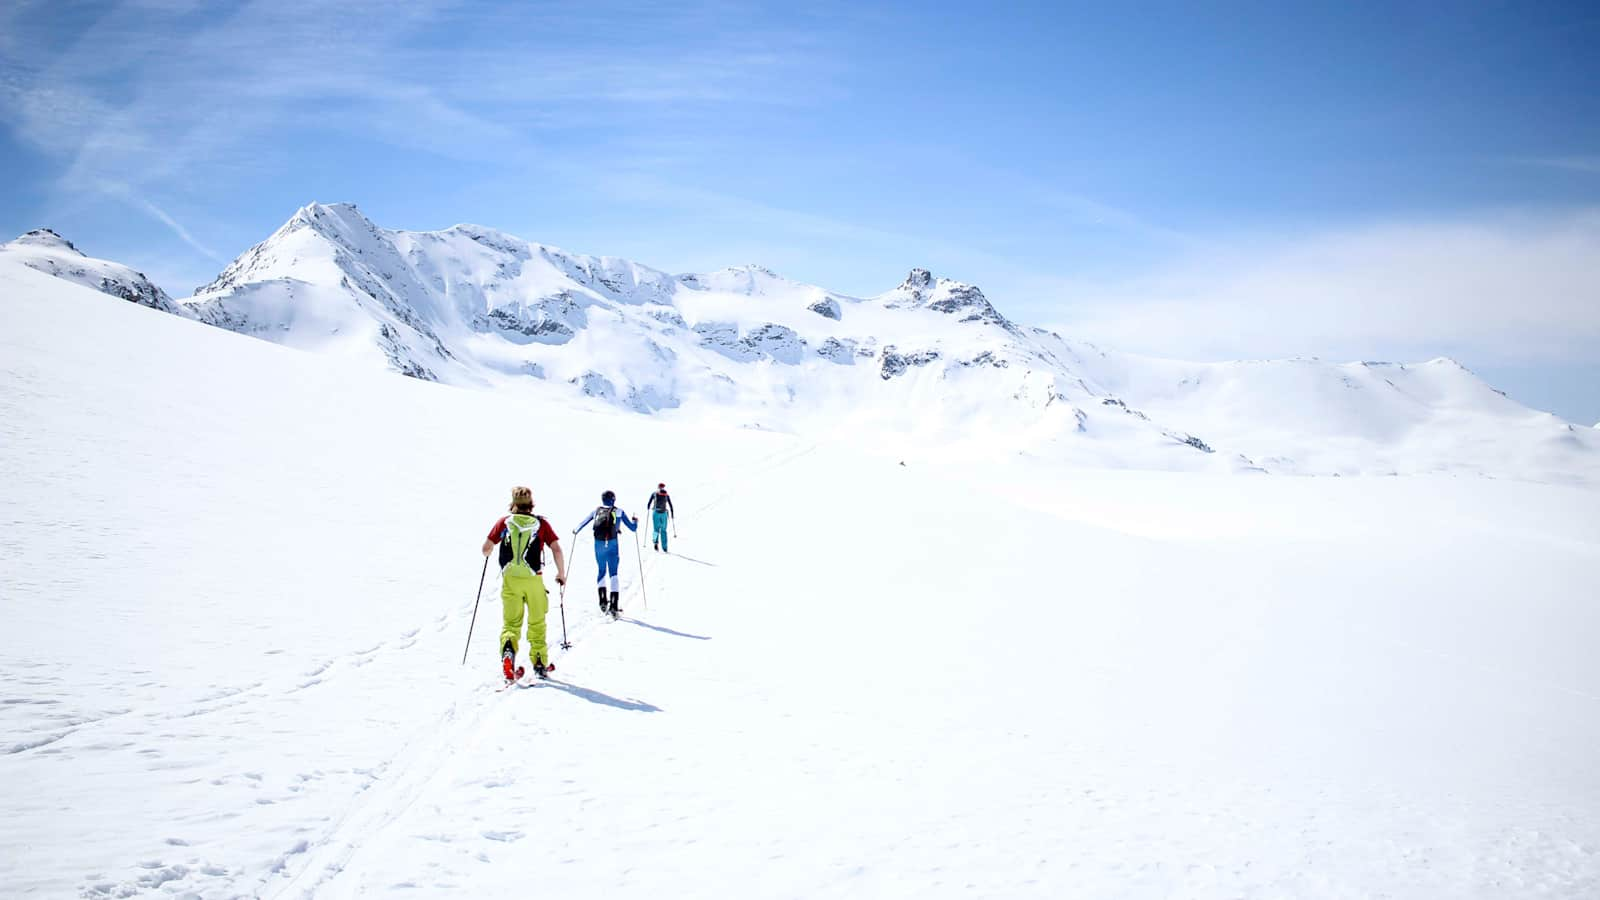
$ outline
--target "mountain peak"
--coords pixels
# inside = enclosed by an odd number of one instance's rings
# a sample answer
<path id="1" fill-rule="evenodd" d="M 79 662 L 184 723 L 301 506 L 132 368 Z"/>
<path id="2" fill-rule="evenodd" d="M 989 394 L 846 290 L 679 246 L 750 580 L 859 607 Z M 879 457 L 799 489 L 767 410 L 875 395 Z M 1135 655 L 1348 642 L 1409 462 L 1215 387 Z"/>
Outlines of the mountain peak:
<path id="1" fill-rule="evenodd" d="M 31 246 L 69 252 L 79 256 L 85 255 L 68 240 L 52 229 L 44 228 L 30 231 L 20 236 L 10 243 L 18 246 Z"/>
<path id="2" fill-rule="evenodd" d="M 330 239 L 348 244 L 359 235 L 377 233 L 378 227 L 362 213 L 355 204 L 342 202 L 329 204 L 313 202 L 299 209 L 279 231 L 279 235 L 301 230 L 309 230 Z"/>
<path id="3" fill-rule="evenodd" d="M 300 208 L 270 236 L 233 260 L 211 283 L 200 288 L 195 296 L 221 293 L 242 284 L 283 274 L 280 269 L 293 266 L 294 262 L 307 252 L 319 257 L 330 256 L 336 260 L 345 254 L 362 255 L 380 248 L 385 242 L 384 232 L 349 202 L 328 204 L 313 202 Z M 322 244 L 322 249 L 311 249 Z"/>
<path id="4" fill-rule="evenodd" d="M 327 217 L 338 217 L 355 216 L 366 219 L 356 204 L 347 202 L 338 202 L 327 204 L 316 202 L 312 202 L 300 208 L 294 217 L 308 221 L 313 221 Z"/>
<path id="5" fill-rule="evenodd" d="M 997 325 L 1009 330 L 1015 327 L 996 311 L 976 286 L 946 278 L 934 276 L 929 269 L 912 268 L 902 283 L 882 296 L 888 308 L 926 309 L 936 312 L 956 315 L 961 322 L 976 322 Z"/>

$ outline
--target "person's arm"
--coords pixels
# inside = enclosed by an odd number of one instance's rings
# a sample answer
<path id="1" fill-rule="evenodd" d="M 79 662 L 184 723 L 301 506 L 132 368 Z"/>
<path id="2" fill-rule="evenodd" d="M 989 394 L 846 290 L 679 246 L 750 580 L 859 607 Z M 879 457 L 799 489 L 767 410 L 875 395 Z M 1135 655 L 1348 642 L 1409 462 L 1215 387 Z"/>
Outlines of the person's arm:
<path id="1" fill-rule="evenodd" d="M 490 555 L 493 549 L 499 542 L 503 534 L 504 522 L 504 517 L 495 523 L 490 532 L 482 547 L 482 554 L 486 558 Z"/>
<path id="2" fill-rule="evenodd" d="M 576 526 L 572 533 L 575 536 L 587 525 L 593 520 L 598 510 L 592 512 L 577 526 Z"/>
<path id="3" fill-rule="evenodd" d="M 621 518 L 621 520 L 631 531 L 638 531 L 638 524 L 636 520 L 631 519 L 625 511 L 618 507 L 617 511 Z"/>
<path id="4" fill-rule="evenodd" d="M 675 518 L 675 513 L 670 495 L 669 494 L 666 498 L 669 515 L 673 518 Z"/>
<path id="5" fill-rule="evenodd" d="M 559 537 L 552 523 L 547 519 L 540 517 L 540 526 L 539 537 L 551 551 L 557 566 L 556 580 L 559 585 L 566 585 L 566 570 L 564 553 L 559 543 Z"/>
<path id="6" fill-rule="evenodd" d="M 565 585 L 566 581 L 566 572 L 564 554 L 558 540 L 549 544 L 557 569 L 556 581 L 560 585 Z"/>

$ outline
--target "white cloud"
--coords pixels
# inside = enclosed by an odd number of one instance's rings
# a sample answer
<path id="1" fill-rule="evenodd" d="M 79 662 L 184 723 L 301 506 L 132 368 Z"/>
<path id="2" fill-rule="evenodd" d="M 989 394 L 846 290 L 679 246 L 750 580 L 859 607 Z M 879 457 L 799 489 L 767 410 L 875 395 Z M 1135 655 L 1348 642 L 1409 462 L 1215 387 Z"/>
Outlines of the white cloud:
<path id="1" fill-rule="evenodd" d="M 1389 224 L 1297 237 L 1239 239 L 1176 263 L 1148 278 L 1113 284 L 1057 283 L 1052 293 L 1062 301 L 1057 320 L 1063 333 L 1132 351 L 1186 357 L 1222 358 L 1303 355 L 1349 358 L 1396 358 L 1452 354 L 1487 363 L 1565 362 L 1600 359 L 1600 209 L 1560 215 L 1504 215 L 1468 222 Z"/>

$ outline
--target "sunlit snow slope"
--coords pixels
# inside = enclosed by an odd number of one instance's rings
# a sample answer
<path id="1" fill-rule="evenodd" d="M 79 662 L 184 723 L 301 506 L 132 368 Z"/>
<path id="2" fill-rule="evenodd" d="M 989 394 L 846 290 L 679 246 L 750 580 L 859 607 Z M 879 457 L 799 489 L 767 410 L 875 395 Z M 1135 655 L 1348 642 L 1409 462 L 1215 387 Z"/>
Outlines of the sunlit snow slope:
<path id="1" fill-rule="evenodd" d="M 975 467 L 930 447 L 903 466 L 839 443 L 566 406 L 566 391 L 539 383 L 476 392 L 391 376 L 357 357 L 311 356 L 115 299 L 30 268 L 0 264 L 0 586 L 7 626 L 0 630 L 0 894 L 17 895 L 727 897 L 1593 897 L 1600 888 L 1600 658 L 1593 653 L 1600 526 L 1590 489 L 1478 478 L 1287 479 L 1084 468 L 1026 456 Z M 624 621 L 596 621 L 587 536 L 580 538 L 565 612 L 574 644 L 550 685 L 496 693 L 492 572 L 467 666 L 459 665 L 481 567 L 477 548 L 513 483 L 526 483 L 564 534 L 611 487 L 631 512 L 658 479 L 671 485 L 681 514 L 672 556 L 624 552 Z"/>

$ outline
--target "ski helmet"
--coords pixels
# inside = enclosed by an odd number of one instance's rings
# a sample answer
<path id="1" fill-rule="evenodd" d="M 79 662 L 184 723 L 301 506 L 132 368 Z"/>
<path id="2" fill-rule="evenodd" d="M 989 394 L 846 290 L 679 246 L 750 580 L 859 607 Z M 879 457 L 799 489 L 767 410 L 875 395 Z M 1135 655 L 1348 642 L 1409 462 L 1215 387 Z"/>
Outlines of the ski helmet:
<path id="1" fill-rule="evenodd" d="M 602 493 L 602 502 L 607 505 L 611 505 L 614 504 L 616 495 L 615 495 L 614 491 L 607 490 Z"/>

